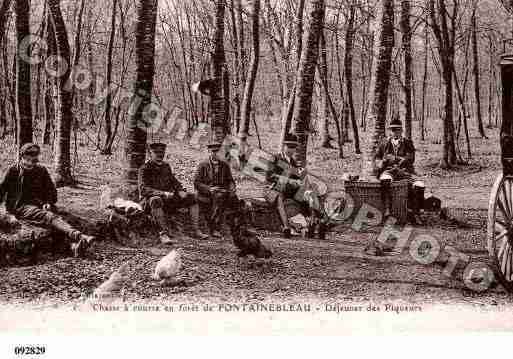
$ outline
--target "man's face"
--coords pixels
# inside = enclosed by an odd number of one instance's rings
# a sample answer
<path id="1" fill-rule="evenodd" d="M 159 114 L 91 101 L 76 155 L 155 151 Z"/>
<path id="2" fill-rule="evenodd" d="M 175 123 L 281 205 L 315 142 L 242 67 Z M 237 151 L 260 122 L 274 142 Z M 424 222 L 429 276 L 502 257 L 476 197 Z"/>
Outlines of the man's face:
<path id="1" fill-rule="evenodd" d="M 22 166 L 26 169 L 32 169 L 38 162 L 39 164 L 39 155 L 37 154 L 26 154 L 22 156 Z"/>
<path id="2" fill-rule="evenodd" d="M 402 134 L 402 128 L 393 128 L 392 131 L 393 138 L 397 139 L 401 138 Z"/>
<path id="3" fill-rule="evenodd" d="M 285 145 L 284 148 L 284 153 L 288 156 L 292 158 L 295 154 L 296 152 L 296 148 L 298 148 L 294 145 Z"/>
<path id="4" fill-rule="evenodd" d="M 160 164 L 164 162 L 165 152 L 166 151 L 161 149 L 151 150 L 151 160 L 157 163 L 158 164 Z"/>

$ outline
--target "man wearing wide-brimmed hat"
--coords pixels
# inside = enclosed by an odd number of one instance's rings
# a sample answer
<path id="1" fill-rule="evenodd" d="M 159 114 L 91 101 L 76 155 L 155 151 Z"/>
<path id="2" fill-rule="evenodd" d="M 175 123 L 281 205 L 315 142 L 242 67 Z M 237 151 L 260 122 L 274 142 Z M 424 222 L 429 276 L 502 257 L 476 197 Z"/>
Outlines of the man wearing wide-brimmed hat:
<path id="1" fill-rule="evenodd" d="M 160 241 L 165 244 L 173 242 L 172 238 L 172 234 L 169 230 L 167 216 L 174 213 L 178 208 L 189 208 L 190 213 L 194 228 L 194 233 L 197 238 L 202 239 L 208 238 L 200 231 L 199 224 L 199 209 L 196 196 L 192 193 L 188 193 L 172 172 L 171 166 L 164 161 L 166 146 L 164 143 L 157 142 L 149 145 L 150 154 L 150 158 L 139 170 L 138 182 L 139 184 L 139 193 L 142 206 L 146 211 L 150 212 L 154 220 L 159 227 L 159 233 Z"/>
<path id="2" fill-rule="evenodd" d="M 40 147 L 36 144 L 26 143 L 19 150 L 19 162 L 7 169 L 0 183 L 0 204 L 4 197 L 6 210 L 20 220 L 25 220 L 40 226 L 47 227 L 64 234 L 70 241 L 70 246 L 75 257 L 81 256 L 94 240 L 93 236 L 87 235 L 76 229 L 55 213 L 55 205 L 57 201 L 57 190 L 47 169 L 39 164 Z"/>
<path id="3" fill-rule="evenodd" d="M 391 182 L 406 179 L 411 180 L 409 194 L 408 207 L 411 213 L 411 222 L 420 223 L 419 213 L 423 205 L 424 191 L 425 185 L 420 181 L 413 181 L 415 154 L 415 147 L 410 139 L 403 137 L 403 129 L 401 121 L 398 117 L 394 117 L 390 123 L 389 128 L 393 134 L 379 145 L 376 155 L 378 167 L 378 175 L 381 182 L 383 204 L 385 208 L 384 217 L 390 216 L 390 212 L 392 199 L 391 186 Z"/>
<path id="4" fill-rule="evenodd" d="M 208 224 L 211 236 L 220 237 L 219 227 L 222 214 L 225 210 L 230 210 L 235 213 L 240 209 L 240 202 L 236 193 L 236 185 L 232 175 L 231 169 L 227 162 L 221 161 L 218 153 L 222 146 L 222 142 L 213 140 L 207 146 L 210 153 L 209 158 L 201 162 L 197 168 L 194 180 L 194 186 L 198 193 L 199 200 L 210 205 L 210 213 L 208 219 Z"/>
<path id="5" fill-rule="evenodd" d="M 320 219 L 321 215 L 320 211 L 306 201 L 297 201 L 295 198 L 296 193 L 300 187 L 300 182 L 302 169 L 295 160 L 295 156 L 298 143 L 297 136 L 291 134 L 287 134 L 283 142 L 282 152 L 274 155 L 274 159 L 272 165 L 272 170 L 267 173 L 267 179 L 270 184 L 264 193 L 266 199 L 270 204 L 275 205 L 284 228 L 282 228 L 284 237 L 290 238 L 292 230 L 288 220 L 290 213 L 297 214 L 301 213 L 306 217 L 309 223 L 309 227 L 308 235 L 312 235 L 312 226 Z M 319 233 L 320 237 L 324 234 Z"/>

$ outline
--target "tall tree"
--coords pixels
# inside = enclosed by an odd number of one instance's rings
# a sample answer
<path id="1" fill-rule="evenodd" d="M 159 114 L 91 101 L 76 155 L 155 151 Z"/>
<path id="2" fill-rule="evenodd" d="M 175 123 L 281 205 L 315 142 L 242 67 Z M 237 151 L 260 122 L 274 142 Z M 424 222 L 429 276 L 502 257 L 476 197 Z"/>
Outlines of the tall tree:
<path id="1" fill-rule="evenodd" d="M 31 70 L 30 63 L 26 61 L 17 51 L 16 62 L 16 108 L 17 130 L 17 141 L 18 147 L 33 140 L 32 117 L 31 86 Z M 30 34 L 30 13 L 29 0 L 16 0 L 15 5 L 16 28 L 17 48 L 19 50 L 23 42 Z"/>
<path id="2" fill-rule="evenodd" d="M 282 126 L 280 140 L 280 144 L 282 144 L 284 140 L 286 135 L 290 132 L 291 125 L 294 113 L 297 88 L 297 77 L 289 94 L 289 97 L 286 109 L 283 114 L 282 121 Z M 297 7 L 296 20 L 296 54 L 297 62 L 292 66 L 296 71 L 300 64 L 300 60 L 302 56 L 303 48 L 303 22 L 305 3 L 306 0 L 299 0 Z"/>
<path id="3" fill-rule="evenodd" d="M 242 106 L 242 125 L 240 129 L 240 132 L 243 137 L 247 137 L 250 124 L 252 104 L 252 100 L 259 63 L 260 51 L 259 25 L 260 11 L 260 0 L 253 0 L 252 12 L 251 16 L 252 22 L 252 37 L 253 49 L 251 58 L 249 75 L 246 82 Z"/>
<path id="4" fill-rule="evenodd" d="M 325 10 L 325 0 L 312 0 L 309 7 L 308 28 L 304 36 L 302 43 L 302 51 L 297 74 L 296 85 L 294 113 L 292 124 L 293 133 L 297 135 L 299 143 L 297 157 L 299 164 L 304 167 L 306 166 L 308 140 L 310 128 L 311 110 L 314 80 L 319 51 L 319 41 L 324 24 Z"/>
<path id="5" fill-rule="evenodd" d="M 366 121 L 371 131 L 363 156 L 362 173 L 365 178 L 371 178 L 375 176 L 375 163 L 374 159 L 378 145 L 383 139 L 385 135 L 385 129 L 387 109 L 387 103 L 390 79 L 390 75 L 392 62 L 392 52 L 394 45 L 394 0 L 379 0 L 377 4 L 377 15 L 375 21 L 375 29 L 373 51 L 374 56 L 371 75 L 371 89 L 370 110 Z"/>
<path id="6" fill-rule="evenodd" d="M 481 104 L 480 87 L 479 60 L 479 55 L 477 33 L 477 16 L 478 0 L 474 0 L 471 22 L 472 53 L 473 63 L 473 71 L 472 69 L 474 80 L 474 92 L 476 104 L 476 117 L 478 126 L 478 130 L 481 137 L 486 138 L 486 136 L 483 124 Z"/>
<path id="7" fill-rule="evenodd" d="M 113 51 L 115 39 L 116 27 L 116 20 L 117 0 L 113 0 L 112 5 L 111 23 L 109 41 L 107 46 L 106 63 L 106 71 L 105 75 L 106 83 L 106 88 L 110 89 L 112 81 L 112 65 Z M 105 141 L 101 153 L 109 156 L 112 152 L 112 139 L 113 135 L 112 126 L 112 91 L 107 91 L 105 102 L 104 122 L 105 126 Z"/>
<path id="8" fill-rule="evenodd" d="M 443 134 L 443 152 L 441 162 L 441 167 L 448 168 L 456 164 L 457 160 L 455 141 L 455 136 L 453 116 L 453 70 L 455 50 L 456 28 L 458 7 L 456 1 L 454 5 L 452 13 L 448 11 L 445 0 L 429 0 L 428 5 L 428 9 L 431 21 L 430 23 L 437 42 L 438 53 L 440 61 L 444 89 Z"/>
<path id="9" fill-rule="evenodd" d="M 411 31 L 410 19 L 411 5 L 410 0 L 401 0 L 401 21 L 402 43 L 404 62 L 404 85 L 403 89 L 404 97 L 404 103 L 403 101 L 404 108 L 405 136 L 410 139 L 412 138 L 412 91 L 413 73 L 412 68 Z"/>
<path id="10" fill-rule="evenodd" d="M 212 127 L 214 140 L 222 141 L 227 133 L 227 129 L 226 116 L 224 107 L 223 90 L 223 72 L 225 64 L 224 35 L 224 21 L 226 4 L 226 0 L 216 0 L 215 28 L 214 31 L 214 50 L 212 56 L 212 65 L 214 80 L 211 97 L 212 119 L 211 125 Z"/>
<path id="11" fill-rule="evenodd" d="M 138 170 L 145 161 L 147 134 L 146 127 L 146 122 L 143 118 L 145 108 L 151 104 L 155 69 L 155 32 L 158 4 L 158 0 L 138 0 L 136 6 L 137 15 L 135 35 L 136 37 L 136 76 L 134 88 L 134 98 L 131 104 L 137 108 L 132 109 L 128 123 L 126 152 L 127 156 L 127 161 L 125 171 L 125 179 L 128 184 L 137 184 L 137 178 Z"/>
<path id="12" fill-rule="evenodd" d="M 353 1 L 350 2 L 349 15 L 345 39 L 345 47 L 344 64 L 345 80 L 347 99 L 352 126 L 355 151 L 356 154 L 360 154 L 360 145 L 357 121 L 356 116 L 353 93 L 353 54 L 355 30 L 356 7 Z"/>
<path id="13" fill-rule="evenodd" d="M 60 0 L 48 0 L 48 6 L 51 16 L 53 28 L 55 36 L 57 53 L 60 59 L 58 71 L 62 75 L 55 80 L 57 95 L 57 103 L 55 107 L 56 133 L 57 143 L 56 143 L 54 160 L 55 180 L 57 186 L 64 186 L 73 184 L 74 182 L 71 171 L 71 155 L 70 151 L 71 125 L 73 121 L 72 104 L 72 93 L 65 88 L 71 76 L 71 62 L 70 49 L 67 32 L 60 8 Z"/>

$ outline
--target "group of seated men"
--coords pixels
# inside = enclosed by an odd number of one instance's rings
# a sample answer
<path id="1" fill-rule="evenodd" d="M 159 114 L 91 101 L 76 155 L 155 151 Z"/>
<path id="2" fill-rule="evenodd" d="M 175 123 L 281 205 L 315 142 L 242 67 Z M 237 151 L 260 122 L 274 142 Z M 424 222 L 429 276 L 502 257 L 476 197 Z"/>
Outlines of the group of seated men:
<path id="1" fill-rule="evenodd" d="M 168 218 L 179 208 L 189 208 L 194 228 L 194 235 L 201 240 L 209 236 L 220 237 L 219 229 L 220 221 L 226 211 L 231 209 L 232 216 L 239 216 L 243 213 L 230 166 L 217 155 L 223 144 L 216 142 L 208 144 L 210 156 L 198 165 L 193 182 L 196 193 L 188 193 L 175 176 L 169 164 L 164 161 L 166 145 L 162 143 L 150 143 L 150 159 L 139 169 L 139 194 L 142 206 L 151 216 L 158 227 L 160 242 L 171 243 L 173 234 L 169 229 Z M 69 241 L 75 256 L 80 256 L 88 248 L 95 238 L 77 230 L 60 217 L 56 211 L 57 193 L 55 186 L 46 168 L 39 165 L 40 148 L 37 144 L 29 143 L 22 146 L 18 163 L 8 168 L 0 184 L 0 201 L 5 200 L 6 210 L 18 219 L 25 220 L 63 233 Z M 274 155 L 274 163 L 273 170 L 267 173 L 269 185 L 265 194 L 266 200 L 276 208 L 283 226 L 283 235 L 288 238 L 291 234 L 291 227 L 289 223 L 290 205 L 295 206 L 296 213 L 301 213 L 312 222 L 324 223 L 322 206 L 319 201 L 311 201 L 295 196 L 298 188 L 287 181 L 283 182 L 280 178 L 299 179 L 302 171 L 294 158 L 298 143 L 295 135 L 288 135 L 283 144 L 282 152 Z M 393 134 L 380 145 L 376 156 L 379 171 L 378 176 L 382 185 L 383 202 L 385 206 L 385 216 L 390 215 L 391 201 L 391 181 L 403 179 L 412 179 L 415 156 L 415 149 L 412 142 L 402 136 L 402 125 L 398 119 L 394 119 L 389 126 Z M 415 219 L 419 212 L 424 194 L 424 186 L 420 181 L 410 185 L 409 206 Z M 199 226 L 199 203 L 205 203 L 210 210 L 207 218 L 209 235 L 202 233 Z M 323 230 L 318 226 L 320 237 Z"/>

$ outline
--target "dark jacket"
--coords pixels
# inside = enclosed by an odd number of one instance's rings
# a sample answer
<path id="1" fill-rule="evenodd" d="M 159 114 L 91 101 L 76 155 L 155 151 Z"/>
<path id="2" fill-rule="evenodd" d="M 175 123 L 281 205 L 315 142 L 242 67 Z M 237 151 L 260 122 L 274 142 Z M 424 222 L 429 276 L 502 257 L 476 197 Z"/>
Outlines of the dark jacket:
<path id="1" fill-rule="evenodd" d="M 408 173 L 414 173 L 415 149 L 412 141 L 403 137 L 400 140 L 399 144 L 395 150 L 392 141 L 391 137 L 382 142 L 379 146 L 376 155 L 376 159 L 383 160 L 383 164 L 380 170 L 382 172 L 391 168 L 395 165 L 406 170 Z"/>
<path id="2" fill-rule="evenodd" d="M 215 173 L 213 164 L 210 159 L 208 159 L 201 162 L 198 166 L 195 174 L 194 183 L 195 188 L 200 195 L 208 197 L 210 196 L 210 187 L 217 186 L 227 190 L 236 185 L 232 175 L 230 167 L 225 161 L 219 161 L 219 165 L 217 173 Z"/>
<path id="3" fill-rule="evenodd" d="M 54 205 L 57 201 L 57 191 L 49 173 L 45 167 L 37 165 L 31 170 L 24 170 L 18 163 L 8 168 L 3 177 L 0 183 L 0 203 L 5 199 L 5 207 L 8 212 L 13 212 L 18 208 L 24 205 L 34 205 L 40 207 L 46 203 Z"/>
<path id="4" fill-rule="evenodd" d="M 140 200 L 154 196 L 162 196 L 165 192 L 176 193 L 180 191 L 186 191 L 182 185 L 176 178 L 172 172 L 170 165 L 166 163 L 159 165 L 152 161 L 148 161 L 139 169 L 138 178 Z"/>

